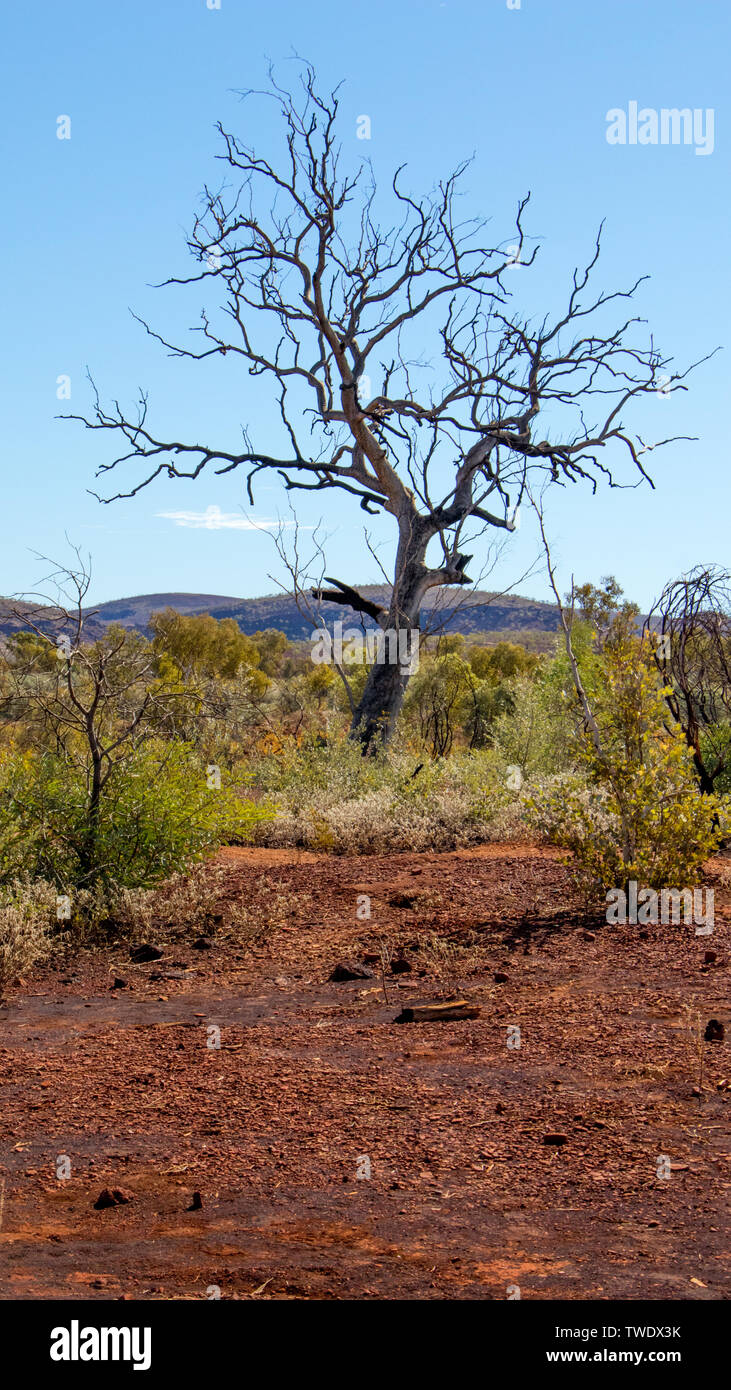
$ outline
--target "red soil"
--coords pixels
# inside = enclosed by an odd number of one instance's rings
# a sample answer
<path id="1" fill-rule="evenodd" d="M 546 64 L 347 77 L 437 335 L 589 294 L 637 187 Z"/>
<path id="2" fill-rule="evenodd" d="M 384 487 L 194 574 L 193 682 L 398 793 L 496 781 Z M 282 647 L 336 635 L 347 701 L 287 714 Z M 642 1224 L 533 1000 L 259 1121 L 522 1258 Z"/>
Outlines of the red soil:
<path id="1" fill-rule="evenodd" d="M 0 1004 L 0 1297 L 203 1298 L 367 1298 L 505 1299 L 514 1284 L 526 1299 L 722 1299 L 731 1295 L 727 1234 L 731 1167 L 728 1043 L 694 1043 L 693 1020 L 729 1022 L 728 964 L 731 894 L 716 883 L 716 928 L 710 939 L 681 927 L 619 927 L 583 922 L 558 856 L 529 846 L 488 846 L 477 851 L 348 859 L 285 851 L 227 850 L 219 857 L 226 870 L 221 897 L 206 906 L 224 916 L 209 951 L 191 949 L 193 938 L 168 944 L 163 962 L 131 966 L 127 944 L 74 954 L 55 968 L 36 972 Z M 328 984 L 333 965 L 379 951 L 381 942 L 402 947 L 414 970 L 387 979 L 387 1003 L 380 977 Z M 403 1004 L 446 997 L 454 989 L 482 1008 L 476 1021 L 395 1025 Z M 227 927 L 227 908 L 240 897 L 276 921 L 254 945 Z M 130 1203 L 96 1211 L 93 1204 L 106 1186 L 134 1192 Z M 455 944 L 451 965 L 427 946 L 432 932 Z M 371 920 L 355 917 L 359 893 L 371 896 Z M 207 1047 L 208 1025 L 220 1027 L 220 1050 Z M 521 1049 L 507 1048 L 507 1029 L 521 1028 Z M 371 1179 L 357 1179 L 358 1159 L 368 1155 Z M 70 1159 L 70 1178 L 55 1176 L 61 1155 Z M 660 1156 L 670 1160 L 670 1179 L 657 1176 Z M 183 979 L 165 977 L 170 968 L 190 967 Z M 194 1190 L 203 1208 L 188 1212 Z M 111 990 L 115 973 L 129 983 Z"/>

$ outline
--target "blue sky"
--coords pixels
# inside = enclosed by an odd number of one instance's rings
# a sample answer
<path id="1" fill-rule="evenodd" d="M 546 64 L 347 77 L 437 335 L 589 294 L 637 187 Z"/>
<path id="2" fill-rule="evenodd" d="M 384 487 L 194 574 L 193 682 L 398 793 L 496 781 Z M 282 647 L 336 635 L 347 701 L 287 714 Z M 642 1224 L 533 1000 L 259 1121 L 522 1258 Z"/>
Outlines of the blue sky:
<path id="1" fill-rule="evenodd" d="M 729 372 L 729 159 L 727 142 L 729 21 L 728 7 L 689 0 L 526 0 L 513 9 L 503 0 L 391 0 L 262 5 L 224 0 L 217 11 L 201 0 L 125 0 L 124 4 L 39 2 L 6 10 L 1 105 L 5 213 L 3 381 L 4 517 L 0 593 L 30 591 L 44 571 L 32 552 L 64 558 L 67 536 L 92 555 L 94 600 L 168 589 L 249 596 L 272 591 L 282 571 L 267 533 L 242 529 L 242 476 L 158 483 L 134 499 L 103 507 L 91 496 L 96 466 L 112 457 L 112 441 L 55 418 L 61 410 L 88 411 L 87 366 L 103 395 L 131 405 L 140 385 L 150 393 L 150 418 L 163 436 L 209 439 L 224 448 L 237 448 L 243 422 L 266 450 L 277 408 L 226 360 L 200 365 L 171 360 L 131 319 L 130 307 L 166 335 L 195 324 L 201 305 L 198 293 L 152 290 L 153 283 L 186 268 L 184 241 L 204 182 L 219 179 L 217 119 L 251 143 L 273 147 L 276 111 L 242 106 L 236 91 L 264 85 L 268 58 L 286 75 L 292 50 L 313 61 L 326 88 L 342 80 L 342 157 L 356 164 L 367 154 L 380 181 L 405 162 L 413 190 L 427 190 L 465 156 L 475 155 L 466 179 L 466 209 L 492 217 L 498 239 L 509 238 L 516 200 L 531 189 L 527 230 L 542 246 L 525 293 L 538 312 L 585 258 L 602 217 L 607 225 L 597 284 L 613 290 L 649 273 L 636 304 L 662 349 L 684 365 L 722 344 L 725 349 L 690 378 L 690 392 L 644 400 L 633 420 L 643 437 L 699 436 L 653 456 L 656 491 L 552 490 L 545 509 L 563 584 L 616 574 L 628 594 L 646 606 L 669 578 L 699 562 L 729 563 L 729 458 L 724 411 Z M 692 146 L 608 145 L 606 112 L 635 100 L 643 107 L 688 107 L 714 111 L 714 152 L 700 156 Z M 302 525 L 325 523 L 329 572 L 351 581 L 376 582 L 379 576 L 362 539 L 362 512 L 346 498 L 330 493 L 302 499 Z M 506 548 L 489 587 L 513 583 L 539 553 L 528 519 Z M 271 479 L 259 489 L 253 515 L 263 522 L 287 513 L 287 498 Z M 371 524 L 386 566 L 391 553 L 390 521 Z M 518 590 L 547 598 L 547 584 L 539 571 Z M 215 524 L 185 525 L 161 513 L 195 513 Z M 356 116 L 371 117 L 371 141 L 356 140 Z M 71 401 L 57 400 L 57 378 L 71 377 Z M 56 139 L 58 116 L 71 117 L 71 139 Z"/>

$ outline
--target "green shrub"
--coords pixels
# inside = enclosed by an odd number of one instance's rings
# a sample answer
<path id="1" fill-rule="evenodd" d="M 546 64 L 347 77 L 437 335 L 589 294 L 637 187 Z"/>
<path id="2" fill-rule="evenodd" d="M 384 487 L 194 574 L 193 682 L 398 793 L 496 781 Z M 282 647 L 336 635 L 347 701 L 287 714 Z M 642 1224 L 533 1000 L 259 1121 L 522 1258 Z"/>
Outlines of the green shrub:
<path id="1" fill-rule="evenodd" d="M 65 889 L 86 885 L 98 880 L 132 887 L 150 885 L 204 857 L 224 842 L 249 838 L 253 826 L 271 813 L 243 799 L 241 786 L 223 783 L 219 789 L 209 786 L 206 771 L 189 745 L 181 743 L 145 742 L 116 767 L 107 784 L 94 827 L 94 866 L 91 874 L 86 866 L 89 825 L 89 791 L 84 773 L 70 761 L 52 753 L 29 753 L 12 755 L 0 773 L 2 808 L 0 812 L 0 880 L 7 881 L 20 876 L 45 879 Z"/>
<path id="2" fill-rule="evenodd" d="M 573 731 L 567 715 L 566 698 L 558 679 L 558 667 L 553 663 L 535 679 L 519 678 L 510 684 L 511 708 L 496 719 L 493 732 L 493 746 L 507 764 L 519 767 L 526 778 L 550 776 L 568 769 L 571 765 L 575 742 Z"/>
<path id="3" fill-rule="evenodd" d="M 632 880 L 647 888 L 688 887 L 698 883 L 703 863 L 717 848 L 720 836 L 711 819 L 719 804 L 700 793 L 688 765 L 673 772 L 666 767 L 638 768 L 623 786 L 621 804 L 614 788 L 606 783 L 590 782 L 576 773 L 563 774 L 531 796 L 531 823 L 547 840 L 571 851 L 574 877 L 588 898 L 597 905 L 610 888 L 624 888 Z"/>
<path id="4" fill-rule="evenodd" d="M 632 879 L 646 888 L 685 887 L 698 882 L 702 864 L 717 849 L 723 830 L 724 808 L 719 798 L 700 793 L 691 757 L 680 726 L 668 720 L 662 689 L 637 644 L 625 642 L 604 653 L 600 668 L 592 673 L 592 707 L 600 737 L 601 753 L 597 750 L 587 728 L 578 730 L 579 767 L 531 797 L 533 824 L 552 841 L 572 851 L 574 872 L 588 896 L 597 900 L 610 888 L 625 888 Z"/>

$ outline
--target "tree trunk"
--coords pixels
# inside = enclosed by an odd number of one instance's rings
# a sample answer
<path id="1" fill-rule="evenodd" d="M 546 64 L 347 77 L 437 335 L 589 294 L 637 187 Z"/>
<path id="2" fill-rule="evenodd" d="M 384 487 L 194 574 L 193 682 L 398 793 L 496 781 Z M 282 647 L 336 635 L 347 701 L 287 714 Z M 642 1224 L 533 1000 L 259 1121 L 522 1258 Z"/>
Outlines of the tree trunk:
<path id="1" fill-rule="evenodd" d="M 370 670 L 362 696 L 353 716 L 350 735 L 360 741 L 364 753 L 374 751 L 377 746 L 388 742 L 393 733 L 411 672 L 399 665 L 375 661 Z M 409 641 L 418 642 L 418 628 L 408 629 Z"/>
<path id="2" fill-rule="evenodd" d="M 91 756 L 92 770 L 85 824 L 82 841 L 79 852 L 79 862 L 82 881 L 85 887 L 91 887 L 98 875 L 98 845 L 99 823 L 102 789 L 102 758 L 93 724 L 88 718 L 86 732 Z"/>
<path id="3" fill-rule="evenodd" d="M 389 742 L 394 731 L 412 669 L 408 659 L 408 653 L 418 652 L 421 599 L 429 585 L 440 581 L 425 566 L 424 559 L 433 528 L 424 525 L 414 512 L 400 518 L 400 539 L 395 569 L 396 577 L 388 614 L 383 617 L 380 626 L 385 635 L 382 651 L 371 667 L 361 699 L 353 715 L 350 734 L 360 742 L 364 755 Z"/>

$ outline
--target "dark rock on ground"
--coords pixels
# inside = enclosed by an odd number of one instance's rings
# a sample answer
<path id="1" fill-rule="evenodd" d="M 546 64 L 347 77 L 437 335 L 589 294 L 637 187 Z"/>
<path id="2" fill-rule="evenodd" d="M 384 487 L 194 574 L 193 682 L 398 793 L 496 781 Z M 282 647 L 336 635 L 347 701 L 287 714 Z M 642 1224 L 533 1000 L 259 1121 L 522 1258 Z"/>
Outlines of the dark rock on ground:
<path id="1" fill-rule="evenodd" d="M 147 963 L 161 959 L 164 954 L 164 948 L 158 947 L 148 943 L 144 943 L 136 947 L 131 947 L 129 952 L 132 962 L 138 964 Z"/>
<path id="2" fill-rule="evenodd" d="M 328 978 L 330 982 L 340 982 L 361 979 L 370 979 L 374 978 L 373 971 L 364 966 L 361 966 L 354 963 L 343 961 L 336 965 Z"/>
<path id="3" fill-rule="evenodd" d="M 110 1188 L 108 1187 L 103 1189 L 94 1205 L 95 1209 L 100 1210 L 126 1204 L 134 1200 L 135 1194 L 128 1189 L 118 1187 Z"/>

